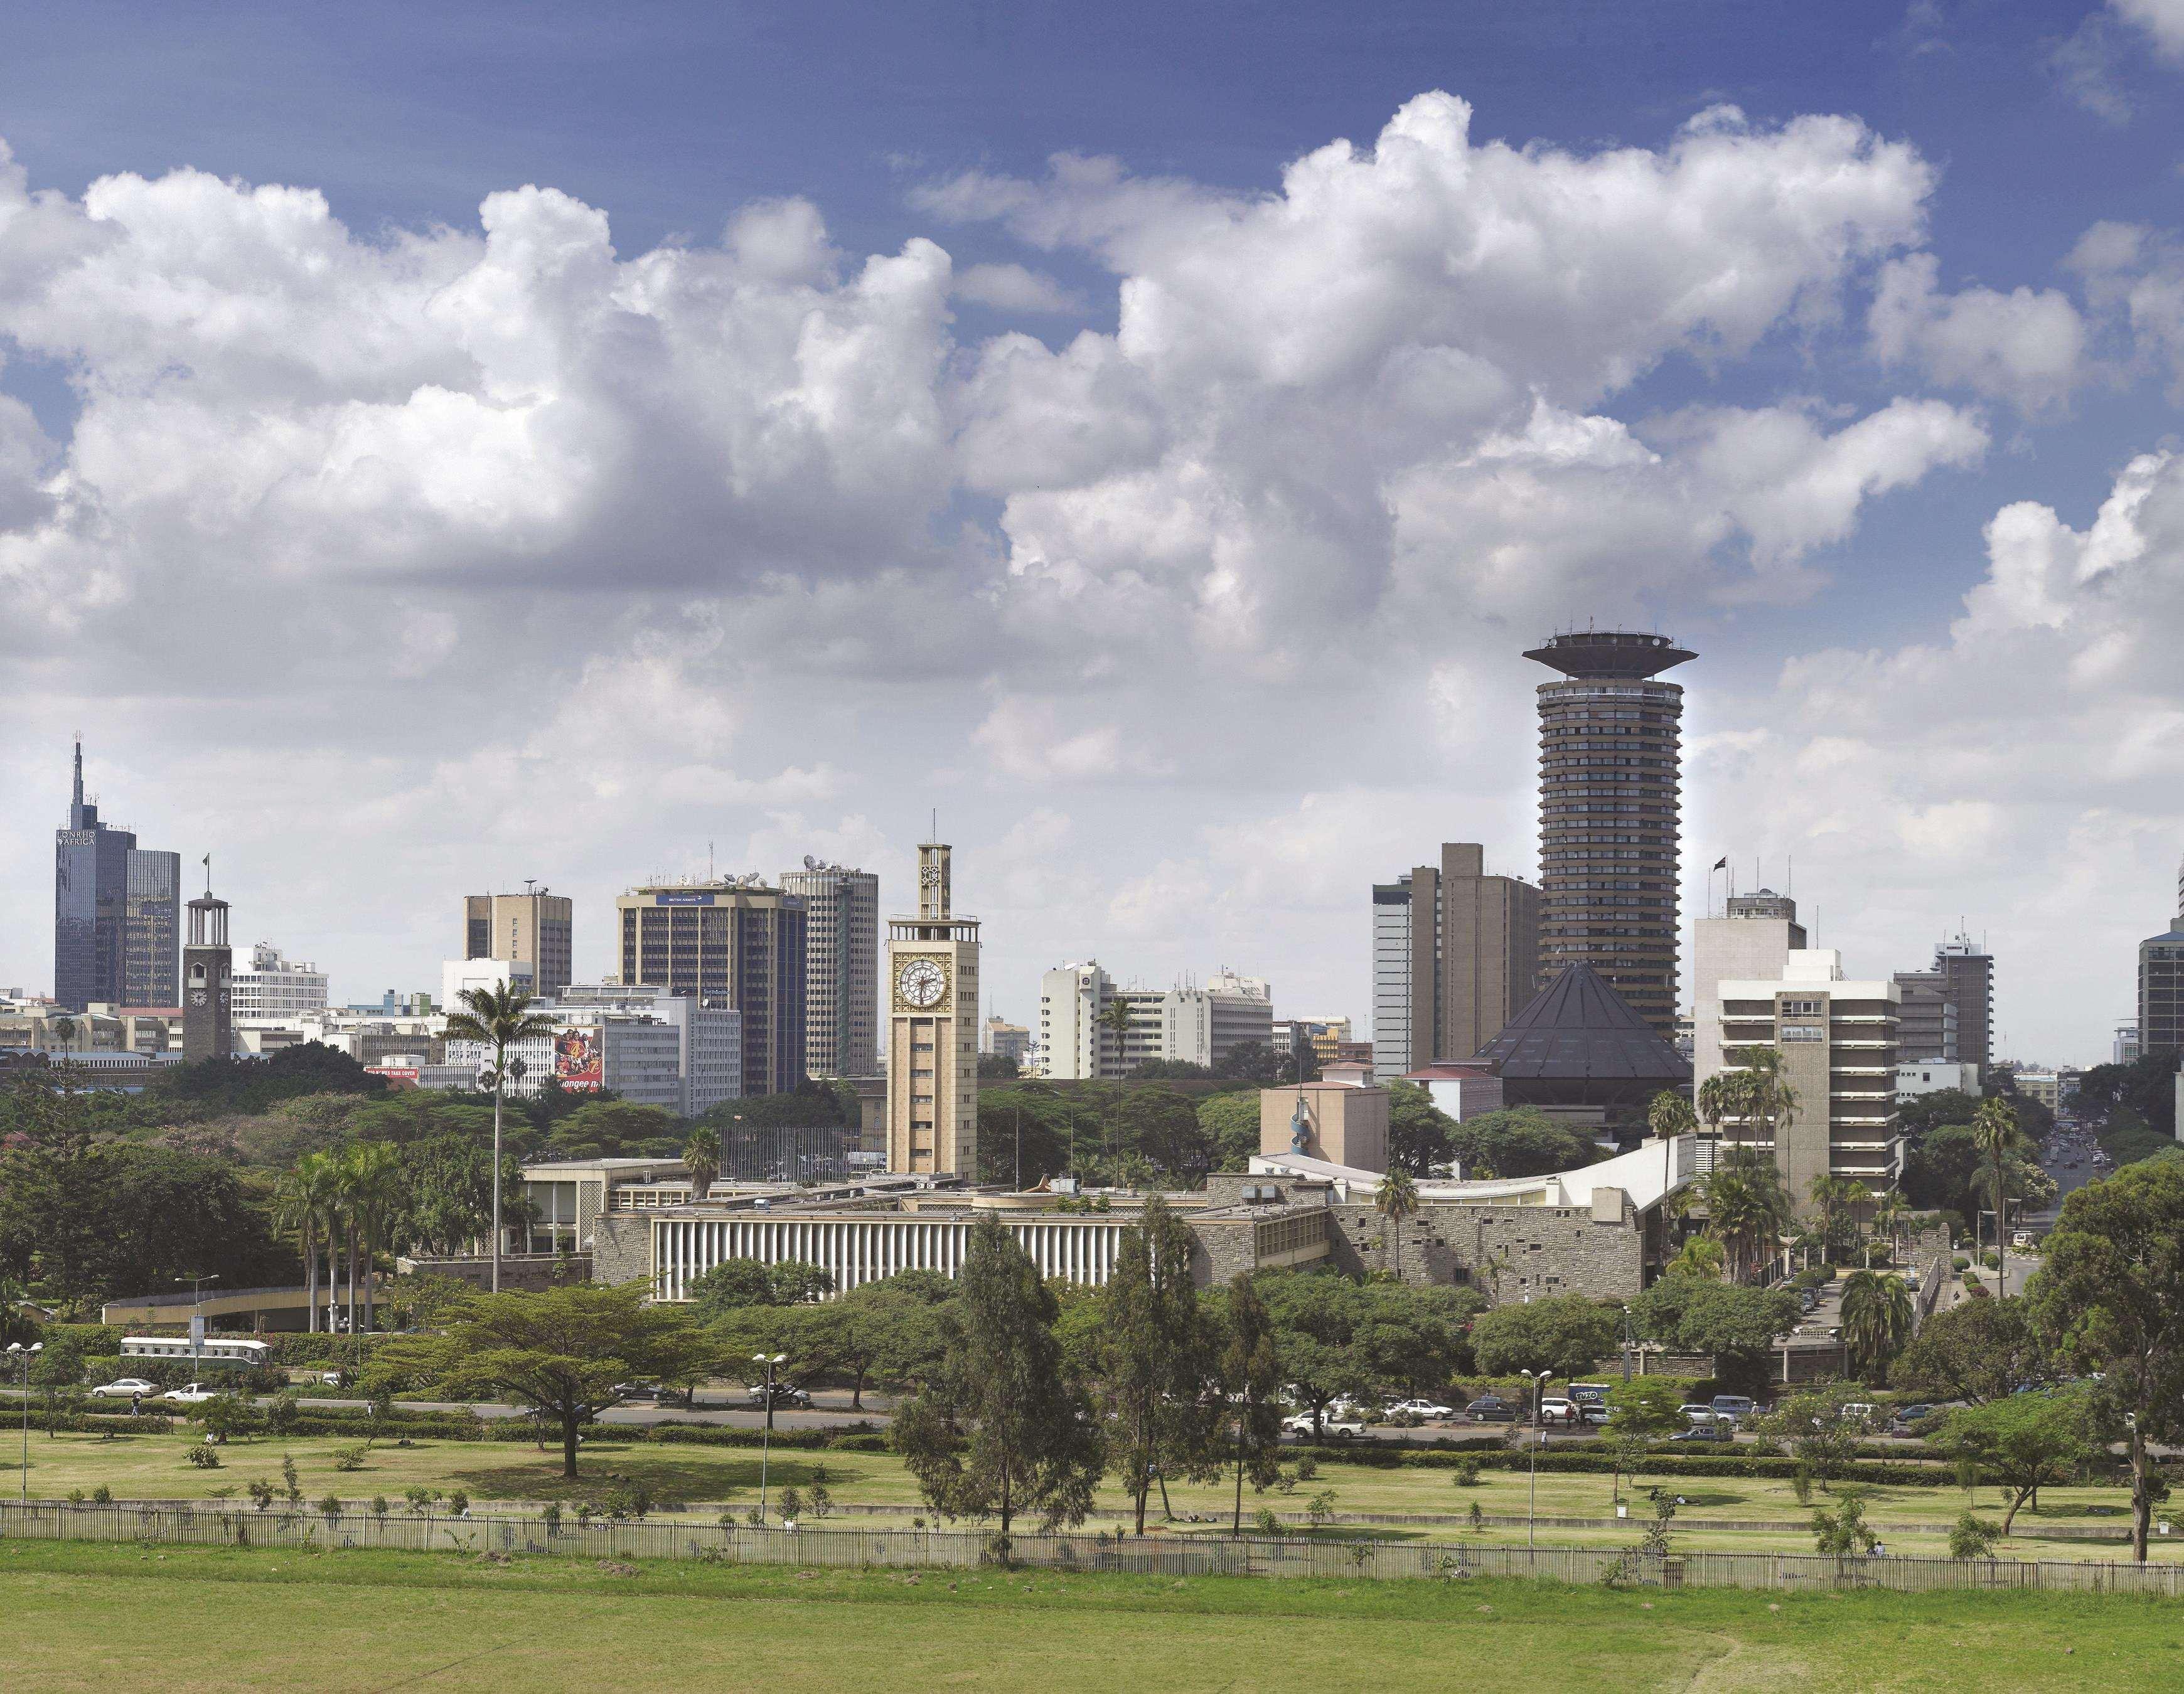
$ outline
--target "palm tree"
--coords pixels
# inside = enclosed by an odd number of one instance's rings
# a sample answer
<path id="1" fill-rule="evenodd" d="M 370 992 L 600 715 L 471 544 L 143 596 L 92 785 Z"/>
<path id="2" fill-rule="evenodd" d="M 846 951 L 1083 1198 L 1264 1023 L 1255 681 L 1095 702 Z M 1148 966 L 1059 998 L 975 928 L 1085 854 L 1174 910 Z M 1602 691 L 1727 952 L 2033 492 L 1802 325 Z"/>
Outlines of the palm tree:
<path id="1" fill-rule="evenodd" d="M 320 1262 L 317 1247 L 321 1225 L 326 1221 L 327 1205 L 333 1180 L 332 1158 L 324 1152 L 305 1154 L 280 1181 L 276 1197 L 277 1226 L 296 1230 L 306 1275 L 309 1332 L 316 1333 L 320 1327 L 318 1294 Z"/>
<path id="2" fill-rule="evenodd" d="M 1669 1140 L 1694 1130 L 1697 1125 L 1697 1118 L 1690 1100 L 1679 1091 L 1663 1090 L 1654 1096 L 1647 1108 L 1647 1125 L 1650 1133 L 1657 1139 Z"/>
<path id="3" fill-rule="evenodd" d="M 504 1102 L 508 1071 L 507 1050 L 529 1038 L 552 1033 L 554 1025 L 551 1019 L 529 1012 L 533 997 L 509 983 L 465 990 L 460 997 L 463 1008 L 448 1015 L 445 1034 L 449 1038 L 472 1041 L 490 1047 L 493 1054 L 494 1119 L 492 1168 L 493 1198 L 491 1291 L 499 1292 L 503 1247 L 501 1206 Z"/>
<path id="4" fill-rule="evenodd" d="M 1812 1178 L 1808 1191 L 1811 1201 L 1820 1214 L 1821 1235 L 1825 1249 L 1831 1252 L 1834 1244 L 1834 1230 L 1844 1210 L 1855 1205 L 1865 1197 L 1863 1186 L 1850 1180 L 1824 1173 Z"/>
<path id="5" fill-rule="evenodd" d="M 1418 1213 L 1420 1201 L 1417 1181 L 1408 1171 L 1395 1167 L 1384 1175 L 1375 1192 L 1375 1208 L 1391 1222 L 1394 1229 L 1394 1269 L 1398 1282 L 1401 1280 L 1401 1225 L 1405 1219 Z"/>
<path id="6" fill-rule="evenodd" d="M 1793 1208 L 1773 1157 L 1750 1147 L 1733 1147 L 1719 1158 L 1702 1188 L 1711 1231 L 1719 1237 L 1730 1252 L 1732 1278 L 1741 1281 L 1769 1255 L 1763 1250 L 1777 1240 Z"/>
<path id="7" fill-rule="evenodd" d="M 1726 1257 L 1722 1241 L 1711 1233 L 1702 1232 L 1686 1240 L 1675 1257 L 1665 1268 L 1666 1273 L 1708 1280 L 1718 1280 L 1722 1275 Z"/>
<path id="8" fill-rule="evenodd" d="M 702 1127 L 694 1130 L 682 1147 L 681 1157 L 691 1177 L 693 1200 L 704 1201 L 718 1175 L 721 1154 L 721 1141 L 717 1131 Z"/>
<path id="9" fill-rule="evenodd" d="M 2014 1108 L 2000 1097 L 1991 1097 L 1982 1101 L 1973 1119 L 1973 1141 L 1978 1152 L 1988 1161 L 1992 1203 L 1996 1219 L 1996 1243 L 1997 1256 L 1997 1293 L 2006 1293 L 2007 1248 L 2005 1227 L 2006 1199 L 2005 1159 L 2022 1145 L 2023 1138 Z"/>
<path id="10" fill-rule="evenodd" d="M 363 1331 L 370 1332 L 375 1324 L 374 1259 L 387 1225 L 399 1205 L 402 1196 L 402 1162 L 398 1150 L 387 1142 L 367 1142 L 351 1149 L 349 1196 L 361 1241 L 365 1270 Z"/>
<path id="11" fill-rule="evenodd" d="M 1885 1230 L 1889 1239 L 1891 1263 L 1899 1263 L 1901 1259 L 1901 1227 L 1909 1210 L 1906 1198 L 1897 1188 L 1891 1187 L 1884 1191 L 1876 1201 L 1873 1220 L 1876 1235 Z"/>
<path id="12" fill-rule="evenodd" d="M 71 1051 L 78 1027 L 76 1021 L 71 1017 L 64 1014 L 53 1019 L 52 1032 L 60 1040 L 64 1052 Z"/>
<path id="13" fill-rule="evenodd" d="M 1859 1380 L 1873 1386 L 1885 1381 L 1889 1363 L 1910 1336 L 1914 1307 L 1908 1286 L 1900 1276 L 1860 1268 L 1846 1278 L 1841 1302 L 1841 1331 L 1852 1369 Z"/>
<path id="14" fill-rule="evenodd" d="M 1696 1115 L 1719 1137 L 1725 1121 L 1741 1116 L 1749 1080 L 1742 1071 L 1722 1070 L 1712 1075 L 1699 1085 L 1696 1093 Z"/>

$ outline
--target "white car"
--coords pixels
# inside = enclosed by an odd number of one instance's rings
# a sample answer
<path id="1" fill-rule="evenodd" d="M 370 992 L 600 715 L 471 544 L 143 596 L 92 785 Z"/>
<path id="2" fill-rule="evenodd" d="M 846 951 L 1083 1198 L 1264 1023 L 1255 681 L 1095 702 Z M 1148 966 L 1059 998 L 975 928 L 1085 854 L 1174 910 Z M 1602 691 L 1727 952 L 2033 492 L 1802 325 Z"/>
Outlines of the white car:
<path id="1" fill-rule="evenodd" d="M 92 1397 L 129 1399 L 140 1396 L 148 1398 L 158 1397 L 160 1391 L 157 1386 L 142 1379 L 124 1377 L 92 1388 L 89 1391 Z"/>
<path id="2" fill-rule="evenodd" d="M 1362 1436 L 1366 1428 L 1362 1421 L 1330 1412 L 1322 1420 L 1317 1431 L 1311 1414 L 1301 1414 L 1285 1419 L 1282 1426 L 1284 1434 L 1307 1438 L 1323 1435 L 1345 1439 Z"/>
<path id="3" fill-rule="evenodd" d="M 1445 1419 L 1453 1418 L 1456 1413 L 1453 1408 L 1424 1399 L 1406 1399 L 1391 1403 L 1385 1409 L 1384 1415 L 1390 1418 L 1405 1414 L 1414 1415 L 1424 1419 Z"/>
<path id="4" fill-rule="evenodd" d="M 209 1387 L 199 1382 L 192 1382 L 178 1389 L 167 1391 L 162 1397 L 170 1402 L 181 1404 L 201 1404 L 217 1397 L 221 1390 Z"/>
<path id="5" fill-rule="evenodd" d="M 1580 1414 L 1577 1403 L 1567 1397 L 1550 1397 L 1541 1399 L 1539 1407 L 1539 1419 L 1542 1426 L 1574 1425 L 1579 1421 Z"/>

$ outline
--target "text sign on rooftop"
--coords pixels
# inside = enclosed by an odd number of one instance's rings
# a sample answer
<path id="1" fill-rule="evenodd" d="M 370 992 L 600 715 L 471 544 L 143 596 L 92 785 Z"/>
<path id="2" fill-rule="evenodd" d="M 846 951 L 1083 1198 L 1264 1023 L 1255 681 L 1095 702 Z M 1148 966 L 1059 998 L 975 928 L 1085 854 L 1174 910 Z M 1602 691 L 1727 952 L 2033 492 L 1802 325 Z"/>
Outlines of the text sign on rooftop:
<path id="1" fill-rule="evenodd" d="M 715 895 L 710 892 L 691 891 L 664 891 L 655 895 L 655 903 L 660 906 L 683 906 L 710 907 L 715 904 Z"/>

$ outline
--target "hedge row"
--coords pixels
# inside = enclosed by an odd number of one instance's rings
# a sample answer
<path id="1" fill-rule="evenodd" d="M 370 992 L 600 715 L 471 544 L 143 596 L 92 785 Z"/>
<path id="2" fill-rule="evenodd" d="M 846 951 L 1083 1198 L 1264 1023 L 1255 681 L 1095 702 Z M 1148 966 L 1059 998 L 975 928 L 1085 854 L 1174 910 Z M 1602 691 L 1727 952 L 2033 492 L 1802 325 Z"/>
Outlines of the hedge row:
<path id="1" fill-rule="evenodd" d="M 1320 1446 L 1289 1450 L 1318 1460 L 1389 1468 L 1453 1469 L 1468 1458 L 1488 1469 L 1529 1469 L 1529 1451 L 1513 1451 L 1504 1443 L 1493 1441 L 1402 1452 L 1385 1446 Z M 1642 1464 L 1643 1475 L 1791 1480 L 1804 1467 L 1800 1460 L 1777 1455 L 1735 1454 L 1691 1455 L 1680 1451 L 1654 1451 Z M 1940 1486 L 1954 1483 L 1954 1469 L 1930 1463 L 1897 1460 L 1887 1462 L 1858 1461 L 1833 1468 L 1833 1479 L 1883 1484 Z M 1537 1469 L 1543 1472 L 1607 1474 L 1618 1469 L 1613 1457 L 1590 1445 L 1543 1448 L 1537 1455 Z"/>

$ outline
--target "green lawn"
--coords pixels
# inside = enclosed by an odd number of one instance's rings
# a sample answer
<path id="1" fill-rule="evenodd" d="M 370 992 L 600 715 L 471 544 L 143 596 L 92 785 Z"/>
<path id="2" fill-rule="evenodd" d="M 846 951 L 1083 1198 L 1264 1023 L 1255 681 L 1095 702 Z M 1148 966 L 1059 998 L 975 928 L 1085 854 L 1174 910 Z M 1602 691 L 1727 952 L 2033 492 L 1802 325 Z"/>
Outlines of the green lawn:
<path id="1" fill-rule="evenodd" d="M 237 1441 L 222 1448 L 220 1470 L 192 1468 L 187 1436 L 31 1435 L 30 1494 L 39 1499 L 107 1486 L 118 1499 L 199 1498 L 226 1487 L 241 1499 L 254 1478 L 279 1483 L 281 1455 L 292 1456 L 308 1502 L 332 1493 L 347 1500 L 398 1499 L 410 1486 L 465 1491 L 475 1502 L 593 1500 L 616 1473 L 643 1481 L 661 1502 L 685 1502 L 708 1520 L 727 1508 L 743 1513 L 758 1499 L 760 1458 L 757 1449 L 605 1440 L 585 1446 L 578 1481 L 561 1478 L 559 1457 L 525 1443 L 432 1441 L 372 1446 L 360 1472 L 337 1473 L 333 1457 L 354 1442 L 324 1437 Z M 1246 1517 L 1259 1505 L 1301 1512 L 1314 1495 L 1330 1491 L 1336 1512 L 1440 1513 L 1458 1521 L 1421 1529 L 1439 1538 L 1456 1532 L 1474 1500 L 1485 1514 L 1520 1517 L 1527 1511 L 1528 1479 L 1523 1472 L 1485 1471 L 1477 1487 L 1457 1487 L 1449 1470 L 1421 1467 L 1390 1470 L 1331 1461 L 1289 1493 L 1245 1494 Z M 776 1452 L 769 1467 L 773 1488 L 822 1481 L 842 1504 L 920 1507 L 916 1489 L 899 1459 L 887 1453 Z M 2021 1512 L 2008 1557 L 2115 1558 L 2112 1544 L 2041 1539 L 2043 1525 L 2122 1525 L 2128 1519 L 2127 1494 L 2118 1489 L 2048 1490 L 2039 1512 Z M 1967 1497 L 1953 1487 L 1867 1489 L 1867 1515 L 1901 1552 L 1939 1552 Z M 1807 1523 L 1788 1482 L 1684 1477 L 1667 1484 L 1685 1497 L 1685 1519 Z M 1604 1475 L 1544 1474 L 1537 1483 L 1541 1516 L 1612 1518 L 1613 1480 Z M 1808 1551 L 1808 1535 L 1678 1530 L 1679 1540 L 1693 1546 Z M 1179 1484 L 1170 1490 L 1177 1513 L 1225 1519 L 1232 1495 L 1223 1486 Z M 1611 1544 L 1635 1539 L 1638 1523 L 1602 1531 L 1543 1526 L 1541 1538 L 1559 1544 Z M 1124 1518 L 1128 1503 L 1111 1486 L 1100 1491 L 1092 1526 L 1110 1528 Z M 13 1492 L 16 1443 L 0 1440 L 0 1491 Z M 2000 1517 L 1997 1491 L 1982 1488 L 1975 1504 L 1982 1515 Z M 2156 1558 L 2184 1559 L 2184 1536 L 2155 1545 Z M 1488 1532 L 1496 1541 L 1510 1538 L 1506 1526 Z"/>
<path id="2" fill-rule="evenodd" d="M 2184 1613 L 2153 1602 L 2008 1594 L 1773 1596 L 1731 1591 L 1622 1592 L 1521 1583 L 1334 1582 L 968 1573 L 872 1573 L 522 1559 L 501 1566 L 444 1555 L 118 1547 L 23 1541 L 0 1543 L 0 1655 L 10 1686 L 53 1694 L 117 1688 L 378 1690 L 404 1686 L 541 1691 L 732 1686 L 792 1691 L 944 1686 L 967 1689 L 1390 1691 L 1475 1680 L 1569 1690 L 1862 1690 L 2104 1691 L 2173 1686 Z"/>

